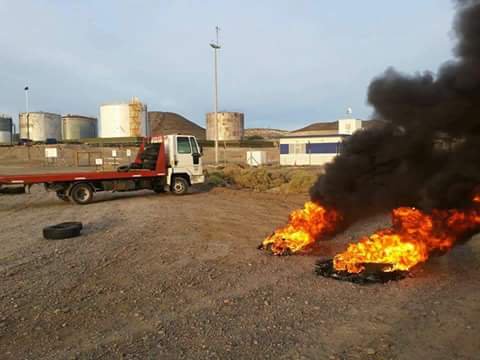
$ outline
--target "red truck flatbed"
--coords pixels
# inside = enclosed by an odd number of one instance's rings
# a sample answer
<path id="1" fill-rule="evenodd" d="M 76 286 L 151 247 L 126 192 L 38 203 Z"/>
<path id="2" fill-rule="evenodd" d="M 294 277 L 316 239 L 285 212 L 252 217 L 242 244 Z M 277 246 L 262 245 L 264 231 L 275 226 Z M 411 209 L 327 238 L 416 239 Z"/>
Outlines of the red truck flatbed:
<path id="1" fill-rule="evenodd" d="M 30 185 L 44 183 L 50 183 L 80 181 L 86 181 L 93 180 L 97 181 L 106 180 L 114 180 L 140 178 L 145 178 L 161 176 L 166 176 L 165 171 L 161 172 L 138 169 L 136 170 L 131 170 L 128 172 L 112 171 L 90 172 L 61 173 L 51 174 L 40 174 L 18 175 L 0 175 L 0 185 Z"/>

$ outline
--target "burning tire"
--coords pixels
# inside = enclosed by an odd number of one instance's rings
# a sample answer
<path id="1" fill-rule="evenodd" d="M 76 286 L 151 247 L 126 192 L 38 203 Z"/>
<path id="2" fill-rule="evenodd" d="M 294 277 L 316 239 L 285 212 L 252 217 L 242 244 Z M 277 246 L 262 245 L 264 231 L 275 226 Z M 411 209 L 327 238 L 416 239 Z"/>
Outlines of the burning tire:
<path id="1" fill-rule="evenodd" d="M 85 183 L 77 183 L 71 189 L 69 194 L 71 199 L 76 203 L 82 205 L 87 204 L 91 202 L 93 198 L 93 193 L 94 193 L 92 188 L 89 184 Z"/>
<path id="2" fill-rule="evenodd" d="M 48 226 L 43 229 L 43 238 L 51 240 L 56 240 L 69 238 L 76 237 L 80 235 L 84 225 L 80 222 L 65 222 L 52 226 Z"/>
<path id="3" fill-rule="evenodd" d="M 183 195 L 187 193 L 188 191 L 189 184 L 188 184 L 187 180 L 181 177 L 175 177 L 173 182 L 171 186 L 171 192 L 172 192 L 176 195 Z"/>

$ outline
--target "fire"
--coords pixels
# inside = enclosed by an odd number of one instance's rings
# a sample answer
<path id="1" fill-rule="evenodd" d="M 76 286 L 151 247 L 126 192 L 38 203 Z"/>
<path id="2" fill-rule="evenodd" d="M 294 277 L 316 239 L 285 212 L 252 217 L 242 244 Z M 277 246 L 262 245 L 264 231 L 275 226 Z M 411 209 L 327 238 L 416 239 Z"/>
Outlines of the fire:
<path id="1" fill-rule="evenodd" d="M 463 210 L 434 210 L 430 215 L 414 208 L 401 207 L 392 211 L 392 228 L 380 230 L 369 236 L 362 239 L 358 243 L 349 245 L 346 251 L 334 256 L 334 266 L 337 271 L 346 271 L 352 273 L 361 273 L 367 264 L 383 265 L 383 271 L 407 271 L 419 263 L 426 261 L 431 253 L 437 251 L 445 251 L 451 248 L 457 240 L 474 231 L 480 230 L 480 212 L 475 209 Z"/>
<path id="2" fill-rule="evenodd" d="M 262 244 L 263 248 L 271 250 L 274 255 L 282 255 L 290 253 L 295 253 L 307 250 L 318 239 L 322 237 L 333 233 L 337 228 L 342 219 L 341 215 L 336 211 L 317 204 L 313 202 L 306 202 L 303 209 L 299 209 L 292 212 L 289 217 L 289 221 L 286 226 L 276 230 L 272 235 L 264 240 Z"/>

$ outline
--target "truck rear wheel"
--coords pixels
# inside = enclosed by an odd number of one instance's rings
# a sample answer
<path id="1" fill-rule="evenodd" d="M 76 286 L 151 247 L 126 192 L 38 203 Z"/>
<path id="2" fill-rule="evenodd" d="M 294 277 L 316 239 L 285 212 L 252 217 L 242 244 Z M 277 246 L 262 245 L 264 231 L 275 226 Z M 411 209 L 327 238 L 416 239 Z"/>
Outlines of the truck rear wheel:
<path id="1" fill-rule="evenodd" d="M 182 195 L 186 193 L 187 193 L 189 185 L 186 179 L 185 179 L 181 177 L 175 177 L 173 182 L 171 186 L 171 191 L 176 195 Z"/>
<path id="2" fill-rule="evenodd" d="M 89 203 L 93 198 L 93 191 L 92 187 L 88 184 L 84 183 L 79 183 L 75 185 L 74 185 L 70 191 L 70 197 L 75 203 L 83 205 Z"/>

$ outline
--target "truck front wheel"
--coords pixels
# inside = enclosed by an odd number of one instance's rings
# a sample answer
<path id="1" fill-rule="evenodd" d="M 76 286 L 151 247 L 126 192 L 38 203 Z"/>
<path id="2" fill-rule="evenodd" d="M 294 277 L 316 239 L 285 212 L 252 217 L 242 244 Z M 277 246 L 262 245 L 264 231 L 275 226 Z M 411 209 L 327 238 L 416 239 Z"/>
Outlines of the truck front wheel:
<path id="1" fill-rule="evenodd" d="M 88 184 L 83 183 L 79 183 L 79 184 L 74 185 L 70 191 L 70 197 L 75 203 L 83 205 L 89 203 L 93 198 L 93 191 L 92 187 Z"/>
<path id="2" fill-rule="evenodd" d="M 182 195 L 186 193 L 187 193 L 189 185 L 186 179 L 185 179 L 181 177 L 175 177 L 172 185 L 171 186 L 171 191 L 176 195 Z"/>

